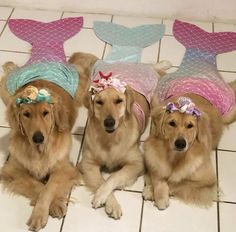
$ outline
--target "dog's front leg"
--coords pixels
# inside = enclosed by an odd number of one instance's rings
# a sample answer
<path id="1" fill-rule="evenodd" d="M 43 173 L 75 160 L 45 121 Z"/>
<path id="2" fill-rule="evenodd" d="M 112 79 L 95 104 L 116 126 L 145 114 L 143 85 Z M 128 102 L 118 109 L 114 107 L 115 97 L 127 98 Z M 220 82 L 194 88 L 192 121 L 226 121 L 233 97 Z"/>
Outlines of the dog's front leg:
<path id="1" fill-rule="evenodd" d="M 108 197 L 113 191 L 114 190 L 118 188 L 122 188 L 128 185 L 132 184 L 136 181 L 138 176 L 142 174 L 144 169 L 143 165 L 143 161 L 140 157 L 140 160 L 133 160 L 131 164 L 131 162 L 125 165 L 118 171 L 114 173 L 108 178 L 106 182 L 101 185 L 96 192 L 93 201 L 93 203 L 97 205 L 100 204 L 100 205 L 105 203 Z M 141 153 L 140 156 L 141 158 Z"/>
<path id="2" fill-rule="evenodd" d="M 162 178 L 161 179 L 157 172 L 151 172 L 150 175 L 151 180 L 153 188 L 153 192 L 155 205 L 156 206 L 161 210 L 166 209 L 169 205 L 169 187 L 167 183 L 166 179 Z"/>
<path id="3" fill-rule="evenodd" d="M 84 157 L 88 157 L 88 151 L 85 152 L 79 167 L 83 175 L 83 178 L 86 185 L 91 191 L 95 193 L 100 186 L 105 183 L 105 181 L 101 173 L 100 169 L 100 165 L 92 159 L 86 158 Z M 113 193 L 111 193 L 106 199 L 104 202 L 97 201 L 93 200 L 96 198 L 93 198 L 92 203 L 93 208 L 97 208 L 103 206 L 101 205 L 105 204 L 105 210 L 107 214 L 111 217 L 115 219 L 119 219 L 122 215 L 121 207 L 120 206 L 115 197 Z"/>
<path id="4" fill-rule="evenodd" d="M 72 166 L 69 162 L 65 164 L 66 161 L 62 161 L 57 166 L 52 172 L 48 181 L 44 188 L 39 195 L 37 201 L 30 218 L 27 223 L 29 227 L 29 230 L 35 231 L 39 230 L 45 226 L 48 220 L 49 212 L 53 210 L 56 215 L 52 215 L 59 218 L 64 216 L 67 208 L 65 200 L 72 187 L 76 184 L 78 177 L 78 172 L 76 168 Z"/>

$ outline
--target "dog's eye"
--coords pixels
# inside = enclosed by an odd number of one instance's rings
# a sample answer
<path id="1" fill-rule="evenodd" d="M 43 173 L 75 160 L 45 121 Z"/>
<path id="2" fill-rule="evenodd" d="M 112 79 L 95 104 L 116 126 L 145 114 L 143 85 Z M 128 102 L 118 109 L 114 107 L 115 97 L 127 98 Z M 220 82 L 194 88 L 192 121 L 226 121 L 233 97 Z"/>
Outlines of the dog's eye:
<path id="1" fill-rule="evenodd" d="M 188 130 L 189 129 L 193 127 L 193 124 L 191 123 L 187 125 Z"/>
<path id="2" fill-rule="evenodd" d="M 117 99 L 116 101 L 115 99 L 115 104 L 118 104 L 124 101 L 121 99 Z"/>
<path id="3" fill-rule="evenodd" d="M 30 118 L 30 113 L 26 111 L 26 112 L 23 113 L 24 116 L 28 118 Z"/>
<path id="4" fill-rule="evenodd" d="M 49 112 L 46 110 L 44 112 L 43 110 L 43 115 L 45 118 L 46 114 L 47 116 Z"/>
<path id="5" fill-rule="evenodd" d="M 174 121 L 170 121 L 169 124 L 170 126 L 175 127 L 176 127 L 176 123 Z"/>
<path id="6" fill-rule="evenodd" d="M 103 101 L 101 100 L 97 100 L 96 103 L 96 104 L 100 105 L 103 105 Z"/>

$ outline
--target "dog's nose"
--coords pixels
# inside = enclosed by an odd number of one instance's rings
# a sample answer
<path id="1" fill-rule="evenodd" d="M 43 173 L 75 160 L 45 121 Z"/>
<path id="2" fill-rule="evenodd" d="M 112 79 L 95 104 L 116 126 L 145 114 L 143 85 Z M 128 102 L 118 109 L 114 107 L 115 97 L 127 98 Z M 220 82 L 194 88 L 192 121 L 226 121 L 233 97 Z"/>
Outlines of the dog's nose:
<path id="1" fill-rule="evenodd" d="M 43 143 L 44 139 L 44 138 L 43 134 L 39 131 L 36 131 L 33 135 L 32 139 L 34 143 L 39 144 Z"/>
<path id="2" fill-rule="evenodd" d="M 111 130 L 111 132 L 114 131 L 115 121 L 116 120 L 112 117 L 111 116 L 107 117 L 104 121 L 104 125 L 106 129 L 106 130 L 110 132 Z"/>
<path id="3" fill-rule="evenodd" d="M 183 150 L 186 146 L 186 142 L 184 138 L 178 138 L 175 142 L 175 146 L 177 150 Z"/>

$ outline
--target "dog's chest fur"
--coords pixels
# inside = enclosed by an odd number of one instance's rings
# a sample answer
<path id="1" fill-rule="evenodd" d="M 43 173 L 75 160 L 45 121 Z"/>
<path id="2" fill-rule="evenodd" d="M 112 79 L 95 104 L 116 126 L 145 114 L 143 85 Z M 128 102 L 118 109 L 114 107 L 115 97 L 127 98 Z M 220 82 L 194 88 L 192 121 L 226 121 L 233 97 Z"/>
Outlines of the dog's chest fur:
<path id="1" fill-rule="evenodd" d="M 39 180 L 43 178 L 47 175 L 50 174 L 55 167 L 57 162 L 67 158 L 69 154 L 69 148 L 71 143 L 71 139 L 69 135 L 64 135 L 56 142 L 52 142 L 52 144 L 46 148 L 44 152 L 39 152 L 36 148 L 20 138 L 13 135 L 10 145 L 9 150 L 11 156 L 17 160 L 20 165 L 27 169 L 30 174 L 34 177 Z"/>

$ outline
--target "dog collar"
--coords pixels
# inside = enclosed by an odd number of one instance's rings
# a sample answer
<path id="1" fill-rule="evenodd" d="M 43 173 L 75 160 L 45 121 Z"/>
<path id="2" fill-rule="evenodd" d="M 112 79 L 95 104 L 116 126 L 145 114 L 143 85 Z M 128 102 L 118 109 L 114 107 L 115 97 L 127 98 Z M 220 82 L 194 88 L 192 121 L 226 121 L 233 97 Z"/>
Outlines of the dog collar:
<path id="1" fill-rule="evenodd" d="M 52 104 L 51 94 L 45 89 L 41 89 L 39 90 L 34 86 L 30 86 L 32 85 L 28 86 L 24 89 L 22 96 L 16 99 L 16 103 L 17 105 L 24 104 L 29 104 L 33 103 L 46 102 L 50 104 Z"/>
<path id="2" fill-rule="evenodd" d="M 163 108 L 167 111 L 171 113 L 175 111 L 179 111 L 180 113 L 184 113 L 192 115 L 199 117 L 201 116 L 201 112 L 195 107 L 195 105 L 190 98 L 184 97 L 179 97 L 177 100 L 177 102 L 170 102 Z"/>

